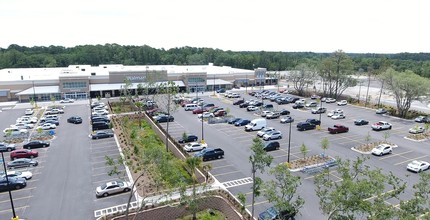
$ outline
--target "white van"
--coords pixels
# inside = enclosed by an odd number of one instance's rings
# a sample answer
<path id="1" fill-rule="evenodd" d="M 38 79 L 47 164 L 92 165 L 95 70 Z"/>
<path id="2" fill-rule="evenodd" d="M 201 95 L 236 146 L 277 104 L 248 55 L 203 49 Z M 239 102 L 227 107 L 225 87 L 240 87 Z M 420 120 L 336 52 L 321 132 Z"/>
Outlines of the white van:
<path id="1" fill-rule="evenodd" d="M 187 111 L 191 111 L 197 108 L 199 106 L 196 104 L 186 104 L 184 108 L 186 112 Z"/>
<path id="2" fill-rule="evenodd" d="M 255 119 L 251 121 L 248 125 L 245 126 L 245 131 L 253 131 L 260 130 L 268 126 L 267 125 L 266 119 L 262 118 L 258 118 L 260 119 Z"/>

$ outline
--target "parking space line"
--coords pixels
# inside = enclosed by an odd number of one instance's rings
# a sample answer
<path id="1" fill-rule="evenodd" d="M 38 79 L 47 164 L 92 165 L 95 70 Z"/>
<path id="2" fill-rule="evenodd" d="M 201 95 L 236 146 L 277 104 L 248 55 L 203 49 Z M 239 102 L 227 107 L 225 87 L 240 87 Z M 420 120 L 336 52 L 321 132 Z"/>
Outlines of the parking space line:
<path id="1" fill-rule="evenodd" d="M 270 201 L 266 200 L 265 201 L 257 202 L 254 203 L 254 205 L 257 205 L 267 203 Z M 253 205 L 251 204 L 247 205 L 246 206 L 246 207 L 250 207 Z"/>
<path id="2" fill-rule="evenodd" d="M 19 190 L 21 193 L 23 191 L 35 189 L 37 187 L 29 187 L 31 188 L 26 187 Z M 8 193 L 7 191 L 0 193 L 0 195 L 4 195 Z"/>
<path id="3" fill-rule="evenodd" d="M 223 168 L 227 167 L 231 167 L 234 166 L 230 164 L 230 165 L 219 166 L 217 167 L 213 167 L 211 170 Z"/>
<path id="4" fill-rule="evenodd" d="M 24 209 L 29 207 L 31 206 L 26 205 L 25 206 L 15 207 L 14 208 L 15 210 L 20 209 Z M 9 212 L 13 211 L 11 210 L 13 209 L 7 209 L 5 210 L 0 210 L 0 213 Z"/>
<path id="5" fill-rule="evenodd" d="M 405 154 L 413 152 L 411 149 L 410 151 L 408 151 L 396 154 L 393 153 L 392 155 L 384 156 L 383 158 L 379 158 L 379 160 L 383 160 L 397 156 L 401 156 Z M 410 158 L 405 158 L 408 159 Z"/>
<path id="6" fill-rule="evenodd" d="M 217 177 L 215 176 L 221 176 L 230 174 L 235 173 L 240 173 L 240 171 L 233 171 L 229 172 L 217 174 L 213 174 L 213 176 Z"/>
<path id="7" fill-rule="evenodd" d="M 92 177 L 100 176 L 104 175 L 108 175 L 108 173 L 102 173 L 100 174 L 93 174 Z M 125 169 L 121 170 L 118 170 L 118 172 L 122 173 L 123 171 L 124 173 Z"/>
<path id="8" fill-rule="evenodd" d="M 406 163 L 411 161 L 420 159 L 428 156 L 429 155 L 425 155 L 423 156 L 422 156 L 406 160 L 398 163 L 394 164 L 395 166 L 400 165 L 404 163 Z"/>
<path id="9" fill-rule="evenodd" d="M 128 198 L 129 193 L 120 193 L 116 194 L 113 194 L 106 197 L 99 197 L 93 200 L 93 202 L 104 200 L 117 197 L 122 196 L 127 196 Z"/>
<path id="10" fill-rule="evenodd" d="M 92 167 L 93 172 L 94 170 L 108 168 L 112 167 L 114 166 L 107 165 L 106 166 L 100 167 Z M 123 165 L 121 164 L 119 165 L 117 166 L 119 167 L 123 167 Z"/>
<path id="11" fill-rule="evenodd" d="M 118 146 L 116 144 L 112 144 L 110 145 L 103 145 L 95 147 L 93 146 L 91 147 L 92 151 L 94 148 L 95 150 L 99 149 L 108 148 L 108 147 L 112 148 L 116 148 Z"/>
<path id="12" fill-rule="evenodd" d="M 114 181 L 119 179 L 129 181 L 128 177 L 126 176 L 123 176 L 127 178 L 124 178 L 120 177 L 114 178 L 112 178 L 104 180 L 96 181 L 92 181 L 93 184 L 98 185 L 100 184 L 98 183 L 104 183 Z"/>
<path id="13" fill-rule="evenodd" d="M 111 151 L 116 151 L 118 155 L 119 153 L 119 152 L 117 148 L 116 148 L 114 149 L 113 149 L 101 151 L 93 152 L 92 150 L 91 154 L 102 153 L 108 152 Z"/>
<path id="14" fill-rule="evenodd" d="M 34 196 L 27 196 L 23 197 L 13 197 L 13 201 L 19 200 L 32 198 Z M 8 199 L 6 200 L 0 201 L 0 203 L 10 203 L 10 199 Z"/>
<path id="15" fill-rule="evenodd" d="M 367 201 L 373 199 L 377 197 L 377 195 L 373 196 L 372 196 L 368 198 L 364 199 L 364 201 Z M 381 193 L 381 195 L 384 195 L 393 191 L 395 190 L 389 190 L 389 191 Z"/>
<path id="16" fill-rule="evenodd" d="M 109 156 L 107 157 L 119 156 L 119 151 L 118 153 L 110 154 L 103 155 L 99 156 L 92 156 L 92 159 L 105 158 L 103 157 Z"/>

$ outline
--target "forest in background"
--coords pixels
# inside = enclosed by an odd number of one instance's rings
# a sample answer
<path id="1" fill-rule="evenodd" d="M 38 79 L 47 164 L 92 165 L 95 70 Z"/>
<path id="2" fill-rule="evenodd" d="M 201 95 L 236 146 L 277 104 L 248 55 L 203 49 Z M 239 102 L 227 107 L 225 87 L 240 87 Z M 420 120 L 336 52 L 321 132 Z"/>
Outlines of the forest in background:
<path id="1" fill-rule="evenodd" d="M 47 47 L 41 46 L 28 47 L 16 45 L 11 45 L 5 49 L 0 47 L 0 69 L 9 68 L 30 68 L 53 67 L 65 67 L 69 65 L 91 65 L 96 66 L 102 64 L 147 65 L 206 65 L 209 63 L 213 63 L 218 66 L 230 66 L 236 68 L 251 69 L 259 67 L 267 68 L 270 71 L 294 70 L 299 64 L 304 63 L 315 64 L 326 58 L 330 57 L 333 53 L 293 52 L 271 52 L 261 51 L 257 52 L 243 51 L 236 52 L 209 48 L 183 47 L 168 49 L 157 49 L 146 45 L 142 46 L 123 45 L 113 44 L 106 44 L 104 45 L 84 45 L 67 48 L 62 46 L 51 46 Z M 352 59 L 354 70 L 365 72 L 377 69 L 380 69 L 380 65 L 387 62 L 397 71 L 401 71 L 410 70 L 419 75 L 425 77 L 430 78 L 430 53 L 409 53 L 387 54 L 378 54 L 368 53 L 364 54 L 354 53 L 345 53 Z"/>

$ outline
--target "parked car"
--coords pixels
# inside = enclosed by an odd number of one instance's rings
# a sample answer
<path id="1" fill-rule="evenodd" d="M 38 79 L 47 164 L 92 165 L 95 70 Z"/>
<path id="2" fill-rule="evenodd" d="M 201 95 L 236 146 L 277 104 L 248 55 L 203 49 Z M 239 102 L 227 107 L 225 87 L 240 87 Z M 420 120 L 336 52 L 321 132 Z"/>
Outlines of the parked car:
<path id="1" fill-rule="evenodd" d="M 237 126 L 243 126 L 248 125 L 251 121 L 247 119 L 242 119 L 236 122 L 235 123 L 234 125 Z"/>
<path id="2" fill-rule="evenodd" d="M 320 99 L 321 97 L 317 95 L 313 94 L 315 95 L 313 95 L 309 98 L 314 99 Z"/>
<path id="3" fill-rule="evenodd" d="M 337 103 L 338 106 L 343 106 L 347 105 L 347 100 L 342 100 L 338 102 Z"/>
<path id="4" fill-rule="evenodd" d="M 263 137 L 264 135 L 265 134 L 276 130 L 275 128 L 271 127 L 266 127 L 268 128 L 264 128 L 257 132 L 257 136 L 259 137 Z"/>
<path id="5" fill-rule="evenodd" d="M 297 129 L 300 131 L 311 130 L 316 128 L 316 125 L 308 122 L 299 122 L 297 125 Z"/>
<path id="6" fill-rule="evenodd" d="M 271 151 L 280 149 L 280 143 L 277 141 L 273 141 L 266 143 L 263 149 L 266 151 Z"/>
<path id="7" fill-rule="evenodd" d="M 43 124 L 37 127 L 36 129 L 40 129 L 47 130 L 56 129 L 56 125 L 55 124 L 47 123 L 43 123 Z"/>
<path id="8" fill-rule="evenodd" d="M 373 130 L 379 131 L 383 130 L 392 129 L 392 125 L 389 123 L 384 121 L 380 121 L 376 123 L 371 126 Z"/>
<path id="9" fill-rule="evenodd" d="M 332 98 L 326 98 L 325 102 L 328 103 L 335 103 L 336 101 L 336 99 Z"/>
<path id="10" fill-rule="evenodd" d="M 194 157 L 200 157 L 204 161 L 215 159 L 220 159 L 224 157 L 224 151 L 220 148 L 214 148 L 216 149 L 211 148 L 207 148 L 195 154 L 194 153 Z"/>
<path id="11" fill-rule="evenodd" d="M 329 112 L 327 114 L 328 117 L 331 117 L 336 114 L 343 114 L 343 110 L 341 109 L 334 109 L 336 110 L 332 110 Z"/>
<path id="12" fill-rule="evenodd" d="M 265 109 L 273 109 L 274 108 L 273 104 L 264 104 L 262 108 Z"/>
<path id="13" fill-rule="evenodd" d="M 214 113 L 213 114 L 214 117 L 221 117 L 227 115 L 227 112 L 224 110 L 219 110 Z"/>
<path id="14" fill-rule="evenodd" d="M 242 119 L 240 118 L 232 118 L 228 120 L 227 123 L 230 124 L 234 124 L 238 121 Z"/>
<path id="15" fill-rule="evenodd" d="M 281 112 L 271 112 L 267 114 L 266 115 L 267 120 L 268 119 L 272 119 L 279 118 L 281 114 L 279 113 Z"/>
<path id="16" fill-rule="evenodd" d="M 50 124 L 54 124 L 55 126 L 59 126 L 59 121 L 57 120 L 46 120 L 43 124 L 49 123 Z"/>
<path id="17" fill-rule="evenodd" d="M 289 123 L 294 122 L 294 119 L 290 116 L 286 116 L 282 118 L 281 117 L 280 123 Z"/>
<path id="18" fill-rule="evenodd" d="M 3 152 L 8 151 L 8 152 L 12 151 L 16 149 L 16 145 L 14 144 L 10 144 L 2 142 L 0 142 L 0 152 Z"/>
<path id="19" fill-rule="evenodd" d="M 241 104 L 239 104 L 240 109 L 241 108 L 246 108 L 250 105 L 249 102 L 245 102 Z"/>
<path id="20" fill-rule="evenodd" d="M 312 109 L 311 112 L 313 114 L 320 114 L 325 113 L 327 109 L 324 107 L 317 107 L 319 108 Z"/>
<path id="21" fill-rule="evenodd" d="M 113 137 L 115 135 L 110 131 L 98 131 L 96 132 L 91 134 L 91 138 L 94 139 L 100 139 Z"/>
<path id="22" fill-rule="evenodd" d="M 33 109 L 26 109 L 25 111 L 25 115 L 33 115 L 34 111 Z"/>
<path id="23" fill-rule="evenodd" d="M 27 180 L 31 179 L 32 177 L 32 172 L 28 171 L 12 171 L 10 170 L 5 173 L 7 174 L 3 173 L 1 174 L 0 178 L 6 178 L 6 174 L 8 177 L 9 178 L 23 178 Z"/>
<path id="24" fill-rule="evenodd" d="M 425 132 L 425 128 L 421 126 L 416 126 L 414 127 L 409 129 L 409 133 L 414 134 L 424 133 Z"/>
<path id="25" fill-rule="evenodd" d="M 294 218 L 296 214 L 295 212 L 283 211 L 279 212 L 275 207 L 271 207 L 258 215 L 258 220 L 269 220 L 282 219 L 289 220 L 294 219 Z"/>
<path id="26" fill-rule="evenodd" d="M 424 171 L 430 168 L 430 163 L 429 163 L 425 161 L 419 161 L 415 160 L 413 161 L 407 165 L 407 170 L 419 173 L 420 172 Z"/>
<path id="27" fill-rule="evenodd" d="M 348 132 L 349 130 L 349 128 L 343 125 L 335 124 L 337 125 L 332 126 L 334 127 L 329 127 L 328 130 L 330 134 L 334 134 Z"/>
<path id="28" fill-rule="evenodd" d="M 391 145 L 385 144 L 381 144 L 376 147 L 372 149 L 371 153 L 375 155 L 381 156 L 387 154 L 392 153 L 393 150 Z"/>
<path id="29" fill-rule="evenodd" d="M 26 129 L 32 129 L 34 128 L 34 124 L 26 123 L 18 123 L 10 125 L 11 128 Z"/>
<path id="30" fill-rule="evenodd" d="M 183 143 L 196 142 L 198 139 L 199 138 L 195 135 L 191 134 L 187 134 L 184 140 L 184 137 L 179 138 L 178 141 L 179 143 Z"/>
<path id="31" fill-rule="evenodd" d="M 53 108 L 55 109 L 50 109 L 45 111 L 45 115 L 51 115 L 60 114 L 64 114 L 64 110 L 63 109 L 59 109 Z"/>
<path id="32" fill-rule="evenodd" d="M 19 159 L 18 159 L 11 161 L 7 163 L 7 168 L 11 169 L 15 168 L 30 167 L 37 166 L 39 161 L 26 158 L 21 158 Z"/>
<path id="33" fill-rule="evenodd" d="M 311 123 L 316 125 L 320 125 L 321 123 L 321 121 L 317 119 L 307 119 L 306 122 Z"/>
<path id="34" fill-rule="evenodd" d="M 17 149 L 19 150 L 15 150 L 10 153 L 10 159 L 13 160 L 17 158 L 33 158 L 38 157 L 38 152 L 33 150 L 25 149 Z"/>
<path id="35" fill-rule="evenodd" d="M 93 124 L 97 122 L 101 122 L 110 123 L 110 119 L 108 117 L 104 116 L 99 116 L 95 117 L 91 117 L 91 124 Z"/>
<path id="36" fill-rule="evenodd" d="M 383 108 L 380 108 L 376 110 L 376 114 L 387 114 L 387 110 Z"/>
<path id="37" fill-rule="evenodd" d="M 282 115 L 289 115 L 290 113 L 291 112 L 285 109 L 283 109 L 278 112 Z"/>
<path id="38" fill-rule="evenodd" d="M 29 149 L 40 148 L 49 147 L 50 145 L 50 143 L 45 141 L 37 140 L 33 140 L 23 145 L 24 150 L 25 149 Z"/>
<path id="39" fill-rule="evenodd" d="M 223 88 L 216 90 L 217 93 L 224 93 L 227 91 Z"/>
<path id="40" fill-rule="evenodd" d="M 367 125 L 369 122 L 369 121 L 362 119 L 356 119 L 355 121 L 354 119 L 354 124 L 359 126 L 363 125 Z"/>
<path id="41" fill-rule="evenodd" d="M 198 118 L 200 119 L 201 118 L 209 118 L 214 117 L 214 114 L 209 112 L 203 112 L 202 114 L 198 114 Z"/>
<path id="42" fill-rule="evenodd" d="M 279 131 L 275 130 L 275 131 L 270 132 L 263 135 L 263 140 L 267 141 L 270 140 L 278 139 L 282 139 L 282 133 Z"/>
<path id="43" fill-rule="evenodd" d="M 255 111 L 260 109 L 256 106 L 248 106 L 247 109 L 247 111 Z"/>
<path id="44" fill-rule="evenodd" d="M 92 130 L 94 131 L 96 130 L 100 130 L 109 129 L 110 127 L 109 123 L 102 121 L 93 121 L 92 124 Z"/>
<path id="45" fill-rule="evenodd" d="M 415 118 L 414 121 L 420 123 L 430 123 L 430 118 L 427 116 L 419 116 Z"/>
<path id="46" fill-rule="evenodd" d="M 0 191 L 17 190 L 26 187 L 27 184 L 25 179 L 24 178 L 14 177 L 6 178 L 8 179 L 4 178 L 0 179 Z"/>
<path id="47" fill-rule="evenodd" d="M 291 107 L 294 109 L 298 109 L 303 108 L 306 106 L 302 103 L 296 103 Z"/>
<path id="48" fill-rule="evenodd" d="M 336 113 L 338 114 L 334 114 L 333 116 L 330 117 L 335 120 L 340 119 L 345 119 L 345 115 L 342 113 Z"/>
<path id="49" fill-rule="evenodd" d="M 155 116 L 155 118 L 154 118 L 156 122 L 161 123 L 166 122 L 170 121 L 168 122 L 172 122 L 174 121 L 174 117 L 171 115 L 158 115 L 160 116 Z"/>
<path id="50" fill-rule="evenodd" d="M 245 100 L 244 99 L 240 99 L 235 101 L 234 100 L 233 105 L 239 105 L 245 102 Z"/>
<path id="51" fill-rule="evenodd" d="M 65 99 L 60 100 L 60 103 L 74 103 L 74 99 L 65 98 Z"/>
<path id="52" fill-rule="evenodd" d="M 68 123 L 79 124 L 83 123 L 82 122 L 82 118 L 78 116 L 71 116 L 73 117 L 69 117 L 67 120 Z"/>
<path id="53" fill-rule="evenodd" d="M 309 108 L 312 107 L 317 107 L 318 105 L 318 103 L 312 101 L 312 102 L 309 103 L 305 105 L 305 106 Z"/>
<path id="54" fill-rule="evenodd" d="M 205 143 L 192 142 L 187 144 L 183 147 L 185 151 L 190 152 L 199 151 L 204 149 L 207 148 L 208 145 Z"/>
<path id="55" fill-rule="evenodd" d="M 4 136 L 8 136 L 9 135 L 13 136 L 18 135 L 24 135 L 28 134 L 28 130 L 26 129 L 21 129 L 15 128 L 11 127 L 13 128 L 7 128 L 3 130 L 3 132 Z"/>
<path id="56" fill-rule="evenodd" d="M 132 185 L 130 182 L 117 180 L 118 181 L 114 181 L 108 182 L 96 188 L 96 197 L 106 197 L 110 195 L 119 193 L 128 192 L 132 189 Z"/>
<path id="57" fill-rule="evenodd" d="M 268 114 L 273 112 L 269 111 L 265 110 L 266 111 L 261 111 L 260 117 L 261 116 L 262 117 L 266 117 L 267 113 Z"/>

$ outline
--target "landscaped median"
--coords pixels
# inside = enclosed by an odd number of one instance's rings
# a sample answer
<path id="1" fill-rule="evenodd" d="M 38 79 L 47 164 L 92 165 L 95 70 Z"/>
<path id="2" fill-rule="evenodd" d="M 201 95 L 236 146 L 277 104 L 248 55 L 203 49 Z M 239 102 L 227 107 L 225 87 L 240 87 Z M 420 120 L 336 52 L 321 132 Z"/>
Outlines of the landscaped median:
<path id="1" fill-rule="evenodd" d="M 428 132 L 426 132 L 419 134 L 409 134 L 409 135 L 405 137 L 405 139 L 417 142 L 422 142 L 427 140 L 430 139 L 430 132 L 426 131 Z"/>
<path id="2" fill-rule="evenodd" d="M 336 159 L 330 156 L 325 156 L 321 154 L 322 155 L 314 155 L 294 160 L 289 163 L 289 168 L 291 172 L 294 172 L 303 171 L 315 168 L 325 168 L 333 166 L 336 164 Z"/>
<path id="3" fill-rule="evenodd" d="M 395 144 L 385 141 L 380 141 L 376 142 L 368 143 L 353 147 L 350 149 L 352 150 L 359 153 L 364 154 L 371 154 L 372 149 L 382 144 L 386 144 L 392 146 L 390 147 L 395 148 L 399 147 Z"/>

